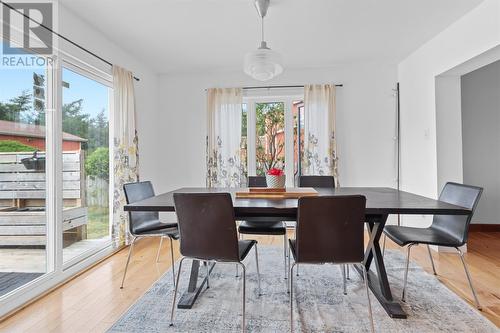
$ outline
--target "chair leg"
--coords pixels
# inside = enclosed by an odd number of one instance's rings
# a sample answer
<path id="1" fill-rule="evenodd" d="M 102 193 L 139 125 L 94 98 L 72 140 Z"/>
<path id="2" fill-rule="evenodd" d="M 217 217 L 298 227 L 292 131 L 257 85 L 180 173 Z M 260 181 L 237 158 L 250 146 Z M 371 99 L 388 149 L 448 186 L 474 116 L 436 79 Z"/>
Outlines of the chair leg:
<path id="1" fill-rule="evenodd" d="M 363 268 L 363 274 L 365 286 L 366 291 L 367 295 L 368 306 L 371 331 L 373 333 L 374 331 L 374 326 L 372 310 L 371 302 L 369 292 L 368 281 L 367 276 L 367 272 L 365 267 L 363 263 L 362 262 L 360 266 Z"/>
<path id="2" fill-rule="evenodd" d="M 238 277 L 239 273 L 239 267 L 238 269 L 239 265 L 237 263 L 236 266 L 236 273 L 235 277 Z M 240 232 L 239 234 L 239 240 L 242 240 L 243 238 L 243 236 Z"/>
<path id="3" fill-rule="evenodd" d="M 293 270 L 296 265 L 296 263 L 293 263 L 290 269 L 290 332 L 293 332 L 294 328 L 293 311 Z"/>
<path id="4" fill-rule="evenodd" d="M 285 276 L 285 280 L 286 280 L 288 275 L 287 262 L 287 236 L 285 232 L 283 239 L 284 245 L 283 243 L 284 251 L 284 258 Z"/>
<path id="5" fill-rule="evenodd" d="M 350 271 L 349 266 L 350 265 L 346 264 L 346 276 L 347 280 L 350 280 Z"/>
<path id="6" fill-rule="evenodd" d="M 290 288 L 291 278 L 290 274 L 291 274 L 290 266 L 291 260 L 291 249 L 289 245 L 288 248 L 288 263 L 289 273 L 288 271 L 289 275 L 289 283 L 287 283 L 287 293 L 290 293 Z"/>
<path id="7" fill-rule="evenodd" d="M 256 267 L 258 280 L 258 284 L 259 294 L 257 295 L 261 296 L 262 295 L 261 288 L 261 282 L 259 266 L 258 253 L 257 245 L 256 243 L 254 247 L 255 249 L 255 253 Z"/>
<path id="8" fill-rule="evenodd" d="M 409 266 L 409 262 L 411 247 L 416 244 L 413 243 L 408 245 L 407 249 L 406 268 L 405 267 L 404 281 L 403 288 L 401 300 L 404 302 L 405 302 L 405 297 L 407 282 L 407 278 Z"/>
<path id="9" fill-rule="evenodd" d="M 129 248 L 129 250 L 128 255 L 124 272 L 122 279 L 122 280 L 121 284 L 120 289 L 123 289 L 123 287 L 126 275 L 130 260 L 133 249 L 135 242 L 139 237 L 134 237 Z"/>
<path id="10" fill-rule="evenodd" d="M 176 300 L 177 293 L 179 284 L 179 280 L 181 272 L 182 265 L 183 261 L 187 258 L 183 257 L 180 261 L 179 264 L 176 281 L 175 286 L 171 311 L 170 326 L 173 326 L 174 313 Z"/>
<path id="11" fill-rule="evenodd" d="M 206 271 L 207 285 L 207 289 L 211 288 L 210 287 L 209 283 L 210 279 L 209 273 L 210 275 L 209 268 L 209 262 L 204 262 L 205 268 L 206 266 Z"/>
<path id="12" fill-rule="evenodd" d="M 169 237 L 170 243 L 170 250 L 172 266 L 172 275 L 174 287 L 175 287 L 176 283 L 175 285 L 175 265 L 173 249 L 173 241 L 171 237 Z"/>
<path id="13" fill-rule="evenodd" d="M 245 314 L 246 308 L 245 310 L 246 296 L 246 269 L 244 264 L 240 262 L 237 264 L 241 265 L 242 269 L 243 276 L 242 299 L 242 332 L 244 332 L 246 331 L 245 320 Z"/>
<path id="14" fill-rule="evenodd" d="M 432 267 L 433 271 L 433 274 L 436 275 L 437 275 L 434 262 L 433 259 L 430 247 L 428 244 L 427 247 L 428 252 Z"/>
<path id="15" fill-rule="evenodd" d="M 346 265 L 344 264 L 342 264 L 341 267 L 343 279 L 343 294 L 346 295 L 347 295 L 346 282 Z"/>
<path id="16" fill-rule="evenodd" d="M 160 243 L 157 251 L 156 262 L 157 264 L 159 261 L 160 256 L 163 240 L 164 237 L 162 235 L 160 238 Z"/>
<path id="17" fill-rule="evenodd" d="M 385 256 L 386 240 L 387 237 L 385 233 L 384 235 L 383 241 L 382 252 L 382 256 Z"/>
<path id="18" fill-rule="evenodd" d="M 466 263 L 464 258 L 464 254 L 457 246 L 456 249 L 458 252 L 460 256 L 466 275 L 472 292 L 476 305 L 477 309 L 482 310 L 482 308 L 479 302 L 475 289 L 474 289 L 471 277 Z"/>

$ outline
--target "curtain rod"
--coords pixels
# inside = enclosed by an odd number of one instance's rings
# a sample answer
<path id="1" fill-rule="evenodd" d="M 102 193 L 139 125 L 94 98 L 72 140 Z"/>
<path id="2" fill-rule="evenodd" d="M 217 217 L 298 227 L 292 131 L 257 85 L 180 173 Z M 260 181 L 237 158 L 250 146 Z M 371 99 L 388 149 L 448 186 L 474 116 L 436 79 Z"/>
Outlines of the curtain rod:
<path id="1" fill-rule="evenodd" d="M 105 63 L 111 66 L 113 66 L 113 64 L 109 61 L 96 54 L 73 41 L 48 27 L 33 19 L 23 12 L 21 12 L 9 4 L 8 4 L 3 1 L 1 1 L 2 4 L 14 11 L 46 29 L 57 36 L 91 55 Z M 133 76 L 134 80 L 139 81 L 141 80 L 137 77 Z"/>
<path id="2" fill-rule="evenodd" d="M 284 88 L 304 88 L 304 85 L 278 85 L 274 86 L 252 86 L 244 87 L 240 88 L 243 90 L 258 89 L 265 89 Z M 343 87 L 343 84 L 335 84 L 335 87 Z M 205 89 L 206 92 L 209 89 Z"/>

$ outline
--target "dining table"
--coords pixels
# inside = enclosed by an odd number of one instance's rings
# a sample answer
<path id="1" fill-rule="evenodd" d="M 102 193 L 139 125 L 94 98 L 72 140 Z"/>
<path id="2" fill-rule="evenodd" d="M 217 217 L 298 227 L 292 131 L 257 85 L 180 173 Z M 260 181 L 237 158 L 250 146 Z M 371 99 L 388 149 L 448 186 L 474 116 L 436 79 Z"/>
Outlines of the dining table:
<path id="1" fill-rule="evenodd" d="M 408 318 L 400 302 L 392 295 L 380 242 L 384 227 L 390 214 L 413 215 L 467 215 L 472 213 L 470 209 L 404 191 L 386 187 L 339 187 L 337 188 L 315 188 L 319 196 L 362 195 L 366 197 L 365 220 L 369 238 L 366 246 L 363 264 L 368 272 L 368 283 L 371 291 L 391 318 Z M 125 205 L 124 210 L 128 212 L 141 211 L 174 212 L 175 208 L 173 197 L 173 193 L 231 193 L 235 216 L 236 220 L 259 221 L 297 221 L 298 199 L 294 198 L 237 198 L 235 194 L 243 189 L 233 188 L 204 188 L 186 187 L 160 194 L 144 200 Z M 207 278 L 199 275 L 200 261 L 194 259 L 191 266 L 190 278 L 188 286 L 179 300 L 178 308 L 188 309 L 193 306 L 207 282 Z M 363 267 L 355 267 L 359 273 Z M 210 271 L 214 269 L 215 264 L 211 264 Z"/>

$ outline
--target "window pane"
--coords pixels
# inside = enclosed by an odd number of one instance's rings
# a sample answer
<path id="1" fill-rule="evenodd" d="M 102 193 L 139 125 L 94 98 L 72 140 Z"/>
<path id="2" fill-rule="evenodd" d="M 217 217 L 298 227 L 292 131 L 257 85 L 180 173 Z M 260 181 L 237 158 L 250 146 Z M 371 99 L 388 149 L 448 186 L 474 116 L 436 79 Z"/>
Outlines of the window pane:
<path id="1" fill-rule="evenodd" d="M 256 175 L 265 175 L 266 171 L 272 168 L 284 168 L 285 144 L 285 124 L 284 119 L 285 115 L 284 108 L 284 103 L 280 102 L 273 102 L 269 103 L 255 103 L 256 115 Z"/>
<path id="2" fill-rule="evenodd" d="M 45 107 L 47 94 L 46 87 L 46 67 L 26 67 L 20 66 L 0 69 L 0 282 L 0 297 L 16 289 L 47 272 L 46 247 L 47 242 L 46 195 L 46 175 L 45 171 L 46 149 Z"/>
<path id="3" fill-rule="evenodd" d="M 109 185 L 109 112 L 108 106 L 109 88 L 102 84 L 67 68 L 63 68 L 62 76 L 63 84 L 63 104 L 62 108 L 63 142 L 63 196 L 64 204 L 63 258 L 65 262 L 83 253 L 98 249 L 110 243 Z"/>
<path id="4" fill-rule="evenodd" d="M 304 151 L 304 101 L 294 101 L 292 105 L 293 123 L 293 133 L 294 155 L 294 186 L 298 186 L 298 178 L 301 174 L 301 163 Z"/>

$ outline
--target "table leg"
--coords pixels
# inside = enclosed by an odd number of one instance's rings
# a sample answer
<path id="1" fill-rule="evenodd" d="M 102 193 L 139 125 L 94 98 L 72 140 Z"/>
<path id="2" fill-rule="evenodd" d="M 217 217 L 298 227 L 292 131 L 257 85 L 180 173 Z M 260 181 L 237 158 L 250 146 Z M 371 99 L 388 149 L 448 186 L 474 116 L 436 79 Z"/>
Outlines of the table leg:
<path id="1" fill-rule="evenodd" d="M 200 261 L 198 260 L 193 260 L 192 263 L 189 283 L 188 288 L 181 296 L 178 303 L 177 307 L 181 309 L 191 309 L 206 283 L 208 282 L 208 276 L 204 277 L 199 286 L 197 286 L 198 282 Z M 210 266 L 209 272 L 211 273 L 215 266 L 215 262 Z"/>
<path id="2" fill-rule="evenodd" d="M 366 249 L 364 263 L 367 272 L 369 287 L 375 296 L 391 318 L 400 318 L 404 319 L 408 317 L 399 303 L 393 299 L 386 271 L 383 257 L 379 241 L 383 233 L 383 229 L 389 215 L 383 215 L 379 216 L 370 216 L 367 221 L 369 234 L 369 241 Z M 373 261 L 375 265 L 376 272 L 369 270 Z M 355 267 L 361 275 L 363 270 L 359 267 Z"/>

